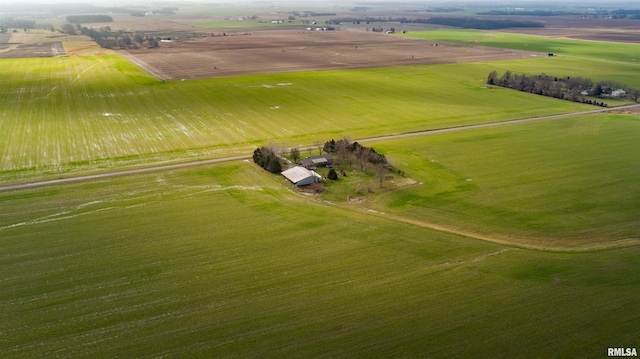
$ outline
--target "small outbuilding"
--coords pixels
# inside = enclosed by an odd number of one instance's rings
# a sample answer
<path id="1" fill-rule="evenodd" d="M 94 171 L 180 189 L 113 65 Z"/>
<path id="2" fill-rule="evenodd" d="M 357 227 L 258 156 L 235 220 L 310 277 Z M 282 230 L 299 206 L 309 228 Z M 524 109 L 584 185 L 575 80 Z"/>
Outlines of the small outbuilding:
<path id="1" fill-rule="evenodd" d="M 313 171 L 300 166 L 296 166 L 280 173 L 285 177 L 285 178 L 297 186 L 301 186 L 308 185 L 314 183 L 318 183 L 322 181 L 322 177 L 317 173 Z"/>
<path id="2" fill-rule="evenodd" d="M 301 160 L 299 164 L 304 167 L 308 169 L 315 169 L 322 166 L 329 167 L 333 166 L 333 158 L 331 154 L 325 154 L 323 155 L 315 156 L 311 156 Z"/>

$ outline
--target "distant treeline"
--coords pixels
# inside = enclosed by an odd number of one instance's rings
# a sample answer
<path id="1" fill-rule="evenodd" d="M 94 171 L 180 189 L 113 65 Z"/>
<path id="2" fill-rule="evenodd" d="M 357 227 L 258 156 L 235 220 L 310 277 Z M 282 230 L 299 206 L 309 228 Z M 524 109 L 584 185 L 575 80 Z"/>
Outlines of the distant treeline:
<path id="1" fill-rule="evenodd" d="M 113 22 L 113 17 L 106 15 L 71 15 L 66 17 L 67 22 L 74 24 L 89 23 L 98 23 Z"/>
<path id="2" fill-rule="evenodd" d="M 305 17 L 311 17 L 315 16 L 319 17 L 324 16 L 336 16 L 336 13 L 325 13 L 309 11 L 305 11 L 301 12 L 297 11 L 293 11 L 292 13 L 294 16 Z"/>
<path id="3" fill-rule="evenodd" d="M 491 15 L 502 16 L 506 15 L 523 16 L 552 16 L 575 15 L 580 15 L 581 13 L 561 11 L 532 10 L 507 10 L 509 11 L 501 10 L 493 10 L 489 11 L 476 13 L 479 15 Z"/>
<path id="4" fill-rule="evenodd" d="M 489 30 L 494 29 L 521 27 L 544 27 L 544 23 L 535 21 L 517 20 L 498 20 L 471 18 L 467 17 L 461 18 L 454 18 L 442 17 L 409 19 L 405 17 L 396 18 L 388 17 L 346 17 L 332 19 L 325 21 L 329 24 L 354 23 L 355 24 L 381 22 L 416 23 L 423 23 L 443 25 L 455 27 L 481 29 Z"/>
<path id="5" fill-rule="evenodd" d="M 464 28 L 468 28 L 488 30 L 505 28 L 526 27 L 544 27 L 544 23 L 535 21 L 517 20 L 511 20 L 507 19 L 501 20 L 481 19 L 468 17 L 458 18 L 437 17 L 435 18 L 426 19 L 426 23 L 433 24 Z"/>
<path id="6" fill-rule="evenodd" d="M 464 11 L 464 8 L 454 7 L 438 7 L 434 8 L 426 10 L 426 11 L 431 12 L 447 12 L 445 13 L 454 12 L 459 12 Z"/>
<path id="7" fill-rule="evenodd" d="M 159 37 L 151 36 L 141 33 L 132 33 L 121 31 L 112 31 L 110 26 L 102 27 L 98 30 L 81 26 L 78 24 L 74 25 L 70 24 L 66 24 L 62 26 L 61 32 L 71 35 L 79 34 L 88 36 L 103 48 L 112 49 L 128 49 L 144 47 L 153 48 L 159 47 L 160 39 Z"/>
<path id="8" fill-rule="evenodd" d="M 498 86 L 550 97 L 600 106 L 607 107 L 607 104 L 602 101 L 595 99 L 588 98 L 589 96 L 599 98 L 606 96 L 612 96 L 617 89 L 623 89 L 625 93 L 617 96 L 622 97 L 628 97 L 637 102 L 640 95 L 640 91 L 636 89 L 610 81 L 602 81 L 595 83 L 590 78 L 574 77 L 555 77 L 544 74 L 533 76 L 527 76 L 523 74 L 514 74 L 510 71 L 506 71 L 501 77 L 495 70 L 488 75 L 487 84 Z"/>
<path id="9" fill-rule="evenodd" d="M 640 10 L 632 10 L 621 9 L 617 10 L 614 10 L 610 12 L 611 17 L 615 19 L 640 19 Z"/>
<path id="10" fill-rule="evenodd" d="M 7 17 L 5 18 L 0 18 L 0 28 L 4 28 L 6 32 L 6 29 L 11 28 L 28 29 L 32 29 L 36 27 L 36 22 L 31 20 L 27 20 L 15 19 L 11 17 Z"/>

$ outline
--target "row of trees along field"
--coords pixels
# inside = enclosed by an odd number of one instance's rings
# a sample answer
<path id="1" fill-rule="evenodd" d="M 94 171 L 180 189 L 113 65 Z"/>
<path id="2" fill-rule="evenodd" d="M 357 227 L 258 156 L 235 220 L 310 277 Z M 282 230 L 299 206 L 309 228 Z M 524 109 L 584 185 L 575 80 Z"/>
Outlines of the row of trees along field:
<path id="1" fill-rule="evenodd" d="M 4 17 L 0 19 L 0 33 L 8 32 L 11 29 L 17 29 L 15 28 L 24 29 L 34 29 L 36 26 L 36 22 L 32 20 L 27 20 L 17 19 L 10 17 Z"/>
<path id="2" fill-rule="evenodd" d="M 112 49 L 128 49 L 144 47 L 153 48 L 159 47 L 160 37 L 151 36 L 138 32 L 134 33 L 126 32 L 121 30 L 113 32 L 109 26 L 102 27 L 98 30 L 82 26 L 79 24 L 64 24 L 61 30 L 63 33 L 71 35 L 85 35 L 90 37 L 103 48 Z"/>
<path id="3" fill-rule="evenodd" d="M 510 71 L 506 71 L 501 77 L 495 70 L 490 72 L 487 79 L 487 84 L 514 89 L 539 95 L 563 99 L 570 101 L 596 105 L 606 107 L 607 105 L 604 101 L 598 102 L 597 98 L 601 98 L 607 96 L 612 96 L 616 90 L 621 89 L 625 91 L 622 93 L 618 92 L 618 97 L 627 97 L 636 102 L 637 102 L 640 95 L 640 90 L 610 81 L 602 81 L 595 83 L 591 79 L 579 77 L 564 77 L 560 78 L 542 74 L 533 76 L 529 76 L 522 74 L 514 74 Z M 596 99 L 592 99 L 587 97 L 595 97 Z"/>

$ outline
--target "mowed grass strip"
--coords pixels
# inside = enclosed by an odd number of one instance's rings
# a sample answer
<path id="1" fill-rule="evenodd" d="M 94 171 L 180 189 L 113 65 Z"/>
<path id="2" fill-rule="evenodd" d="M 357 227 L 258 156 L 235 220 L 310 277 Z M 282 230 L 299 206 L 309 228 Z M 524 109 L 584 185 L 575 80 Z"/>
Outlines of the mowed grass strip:
<path id="1" fill-rule="evenodd" d="M 3 60 L 0 69 L 0 130 L 7 139 L 0 143 L 0 180 L 9 181 L 40 177 L 63 175 L 70 172 L 110 169 L 126 166 L 250 153 L 259 144 L 274 142 L 291 146 L 304 145 L 346 135 L 358 138 L 584 110 L 593 107 L 509 91 L 496 91 L 485 88 L 486 75 L 494 68 L 485 65 L 469 66 L 463 64 L 268 75 L 167 83 L 156 80 L 118 55 L 95 57 Z"/>
<path id="2" fill-rule="evenodd" d="M 592 356 L 612 345 L 633 346 L 638 337 L 640 274 L 640 247 L 581 253 L 558 253 L 529 251 L 450 235 L 322 204 L 288 192 L 280 177 L 268 175 L 250 164 L 241 162 L 178 172 L 167 172 L 51 188 L 0 194 L 0 272 L 0 305 L 11 310 L 0 311 L 0 355 L 4 358 L 45 357 L 154 357 L 165 356 L 212 357 L 373 357 L 448 357 L 517 356 L 525 353 L 540 356 Z"/>
<path id="3" fill-rule="evenodd" d="M 377 151 L 388 154 L 391 162 L 421 184 L 407 187 L 382 196 L 378 200 L 379 209 L 430 222 L 473 231 L 512 242 L 550 248 L 557 247 L 585 247 L 626 243 L 640 239 L 640 198 L 636 186 L 640 178 L 640 169 L 634 164 L 640 153 L 637 146 L 640 121 L 636 115 L 599 114 L 554 120 L 387 141 L 373 144 Z"/>

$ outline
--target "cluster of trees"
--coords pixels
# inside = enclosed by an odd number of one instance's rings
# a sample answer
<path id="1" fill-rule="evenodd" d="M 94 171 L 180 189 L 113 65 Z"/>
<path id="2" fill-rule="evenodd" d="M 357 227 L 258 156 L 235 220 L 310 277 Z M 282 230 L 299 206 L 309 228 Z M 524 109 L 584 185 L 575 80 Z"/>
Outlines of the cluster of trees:
<path id="1" fill-rule="evenodd" d="M 67 22 L 74 24 L 87 23 L 100 23 L 113 22 L 113 17 L 106 15 L 70 15 L 66 17 Z"/>
<path id="2" fill-rule="evenodd" d="M 275 150 L 263 146 L 263 147 L 256 149 L 253 154 L 253 158 L 254 162 L 266 170 L 271 173 L 278 173 L 282 172 L 282 166 L 280 162 L 280 159 Z"/>
<path id="3" fill-rule="evenodd" d="M 501 20 L 483 19 L 464 17 L 460 18 L 438 17 L 426 19 L 426 23 L 456 27 L 465 28 L 482 29 L 487 30 L 507 28 L 524 27 L 544 27 L 544 23 L 535 21 L 505 19 Z"/>
<path id="4" fill-rule="evenodd" d="M 391 169 L 385 156 L 376 152 L 374 148 L 363 146 L 357 142 L 350 142 L 348 138 L 344 138 L 335 142 L 333 139 L 324 143 L 323 150 L 324 152 L 332 154 L 334 158 L 334 162 L 338 165 L 351 167 L 355 164 L 359 165 L 361 171 L 366 173 L 367 169 L 372 167 L 375 168 L 381 167 L 386 170 Z"/>
<path id="5" fill-rule="evenodd" d="M 143 47 L 155 48 L 159 46 L 160 37 L 150 36 L 138 32 L 133 34 L 128 32 L 120 31 L 113 32 L 109 26 L 103 27 L 96 29 L 84 27 L 79 24 L 74 25 L 70 24 L 64 24 L 61 29 L 61 32 L 72 35 L 75 35 L 79 34 L 88 36 L 103 48 L 112 49 L 127 49 Z"/>
<path id="6" fill-rule="evenodd" d="M 356 163 L 365 174 L 370 167 L 377 174 L 381 188 L 386 174 L 392 169 L 385 156 L 376 152 L 374 148 L 363 146 L 357 142 L 351 142 L 346 138 L 336 141 L 332 139 L 324 144 L 323 151 L 332 154 L 335 164 L 339 166 L 349 166 L 350 169 Z"/>
<path id="7" fill-rule="evenodd" d="M 495 70 L 488 75 L 487 84 L 510 88 L 539 95 L 546 96 L 605 107 L 608 105 L 603 101 L 599 102 L 595 99 L 586 98 L 589 96 L 598 97 L 609 94 L 615 89 L 625 89 L 628 97 L 637 102 L 640 95 L 640 91 L 638 90 L 609 81 L 601 81 L 595 84 L 591 79 L 579 77 L 566 77 L 562 78 L 554 77 L 544 74 L 533 76 L 527 76 L 523 74 L 514 74 L 507 70 L 501 77 Z"/>
<path id="8" fill-rule="evenodd" d="M 385 29 L 382 27 L 374 27 L 370 30 L 373 32 L 375 32 L 380 33 L 385 32 Z M 395 33 L 395 28 L 390 28 L 390 29 L 386 31 L 388 31 L 392 32 L 390 33 Z"/>

